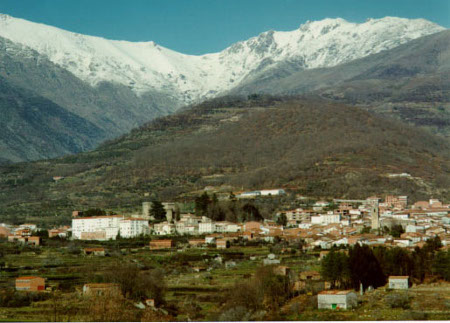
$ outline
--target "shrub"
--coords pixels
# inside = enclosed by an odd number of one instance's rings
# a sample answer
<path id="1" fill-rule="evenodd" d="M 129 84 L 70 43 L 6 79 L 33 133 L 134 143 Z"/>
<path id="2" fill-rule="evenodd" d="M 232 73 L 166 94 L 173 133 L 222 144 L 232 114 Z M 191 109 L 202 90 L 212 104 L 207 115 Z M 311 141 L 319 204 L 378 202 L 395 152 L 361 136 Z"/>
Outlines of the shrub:
<path id="1" fill-rule="evenodd" d="M 391 294 L 386 297 L 386 301 L 391 308 L 396 308 L 409 309 L 410 307 L 410 299 L 408 295 L 406 294 Z"/>

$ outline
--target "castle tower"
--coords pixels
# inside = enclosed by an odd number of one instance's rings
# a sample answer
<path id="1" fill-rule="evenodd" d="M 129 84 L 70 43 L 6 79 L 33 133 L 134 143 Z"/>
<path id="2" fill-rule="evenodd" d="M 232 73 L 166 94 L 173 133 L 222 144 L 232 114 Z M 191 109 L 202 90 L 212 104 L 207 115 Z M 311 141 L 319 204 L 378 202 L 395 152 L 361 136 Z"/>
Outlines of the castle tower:
<path id="1" fill-rule="evenodd" d="M 151 219 L 150 212 L 151 206 L 151 202 L 143 202 L 142 205 L 142 217 L 145 219 Z"/>
<path id="2" fill-rule="evenodd" d="M 378 230 L 380 227 L 379 208 L 378 202 L 373 202 L 370 209 L 371 219 L 371 226 L 372 230 Z"/>

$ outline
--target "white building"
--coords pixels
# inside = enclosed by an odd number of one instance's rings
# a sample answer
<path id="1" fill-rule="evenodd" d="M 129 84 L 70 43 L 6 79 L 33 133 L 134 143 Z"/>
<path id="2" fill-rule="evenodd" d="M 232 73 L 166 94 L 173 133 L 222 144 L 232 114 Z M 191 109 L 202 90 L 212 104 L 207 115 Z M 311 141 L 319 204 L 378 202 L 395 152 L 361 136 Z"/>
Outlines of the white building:
<path id="1" fill-rule="evenodd" d="M 153 230 L 156 235 L 169 235 L 175 233 L 176 229 L 175 225 L 166 221 L 159 223 L 153 225 Z"/>
<path id="2" fill-rule="evenodd" d="M 347 309 L 351 308 L 356 307 L 357 303 L 357 296 L 355 292 L 347 290 L 348 291 L 340 291 L 331 290 L 327 291 L 323 291 L 318 294 L 318 309 Z"/>
<path id="3" fill-rule="evenodd" d="M 212 222 L 201 222 L 203 223 L 199 223 L 199 234 L 208 233 L 212 233 L 216 231 L 216 224 Z"/>
<path id="4" fill-rule="evenodd" d="M 116 239 L 119 232 L 120 227 L 119 222 L 125 218 L 121 215 L 111 215 L 109 216 L 79 217 L 72 219 L 72 236 L 74 239 L 95 240 L 103 240 Z"/>
<path id="5" fill-rule="evenodd" d="M 389 276 L 389 288 L 392 289 L 407 289 L 409 288 L 409 284 L 408 279 L 409 281 L 409 276 Z"/>
<path id="6" fill-rule="evenodd" d="M 37 225 L 35 224 L 22 224 L 17 228 L 22 229 L 28 229 L 32 231 L 36 231 L 37 229 Z"/>
<path id="7" fill-rule="evenodd" d="M 147 235 L 150 233 L 150 229 L 148 224 L 148 220 L 146 220 L 142 218 L 128 218 L 124 219 L 119 222 L 119 226 L 120 236 L 126 238 L 131 238 L 136 237 L 142 235 Z"/>
<path id="8" fill-rule="evenodd" d="M 252 198 L 257 196 L 261 196 L 261 192 L 259 191 L 252 191 L 250 192 L 244 192 L 238 195 L 237 198 Z"/>
<path id="9" fill-rule="evenodd" d="M 261 196 L 278 195 L 284 195 L 287 193 L 283 190 L 285 189 L 268 189 L 266 190 L 261 190 L 260 193 Z"/>
<path id="10" fill-rule="evenodd" d="M 394 214 L 393 213 L 392 218 L 400 220 L 405 220 L 409 219 L 409 215 L 408 213 L 404 213 L 402 214 Z"/>
<path id="11" fill-rule="evenodd" d="M 341 216 L 338 214 L 320 214 L 322 215 L 315 216 L 311 216 L 311 223 L 314 224 L 321 224 L 325 225 L 335 223 L 340 223 L 341 219 Z"/>

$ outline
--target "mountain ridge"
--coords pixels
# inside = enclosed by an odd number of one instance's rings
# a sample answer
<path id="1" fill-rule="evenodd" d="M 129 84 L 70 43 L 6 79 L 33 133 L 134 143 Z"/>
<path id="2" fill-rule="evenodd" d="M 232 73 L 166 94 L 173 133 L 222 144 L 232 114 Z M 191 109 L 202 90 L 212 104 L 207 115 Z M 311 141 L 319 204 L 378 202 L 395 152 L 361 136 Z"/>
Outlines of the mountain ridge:
<path id="1" fill-rule="evenodd" d="M 305 68 L 329 67 L 391 48 L 415 38 L 446 29 L 423 19 L 411 19 L 392 17 L 377 19 L 371 19 L 359 24 L 349 22 L 341 18 L 334 19 L 328 18 L 321 21 L 307 22 L 294 31 L 268 31 L 244 41 L 238 42 L 220 52 L 195 56 L 176 52 L 151 42 L 133 42 L 109 40 L 101 37 L 81 35 L 50 26 L 2 15 L 0 19 L 0 36 L 30 47 L 47 56 L 53 62 L 69 70 L 76 76 L 92 85 L 96 85 L 101 81 L 113 81 L 129 87 L 138 94 L 150 90 L 156 90 L 165 93 L 175 92 L 182 102 L 189 103 L 217 95 L 239 83 L 254 70 L 276 62 L 288 59 Z"/>

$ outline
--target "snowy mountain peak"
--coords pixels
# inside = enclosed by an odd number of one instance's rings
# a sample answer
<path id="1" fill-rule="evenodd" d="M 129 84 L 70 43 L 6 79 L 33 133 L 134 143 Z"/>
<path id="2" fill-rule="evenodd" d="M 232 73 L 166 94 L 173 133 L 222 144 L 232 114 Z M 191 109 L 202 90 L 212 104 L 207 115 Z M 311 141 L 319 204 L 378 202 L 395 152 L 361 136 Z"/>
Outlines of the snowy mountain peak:
<path id="1" fill-rule="evenodd" d="M 182 54 L 160 46 L 151 41 L 134 43 L 78 34 L 42 24 L 35 23 L 0 14 L 0 36 L 35 50 L 90 84 L 96 85 L 102 82 L 114 82 L 130 87 L 137 93 L 142 93 L 152 90 L 174 94 L 186 103 L 220 94 L 234 87 L 244 80 L 251 78 L 254 72 L 264 70 L 284 61 L 296 62 L 298 67 L 307 69 L 333 66 L 398 46 L 412 39 L 444 30 L 444 28 L 426 20 L 389 17 L 378 19 L 370 19 L 363 23 L 352 23 L 340 18 L 327 18 L 320 21 L 309 21 L 292 31 L 268 31 L 247 40 L 236 43 L 221 52 L 198 56 Z"/>

